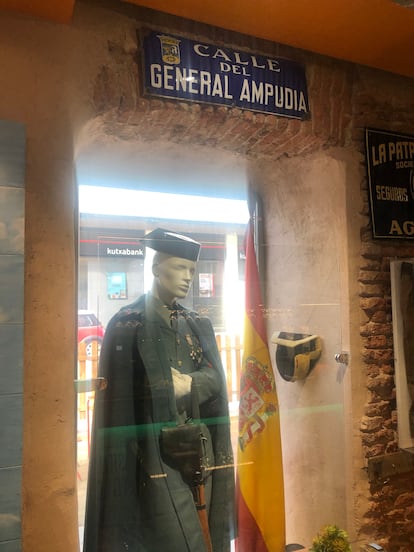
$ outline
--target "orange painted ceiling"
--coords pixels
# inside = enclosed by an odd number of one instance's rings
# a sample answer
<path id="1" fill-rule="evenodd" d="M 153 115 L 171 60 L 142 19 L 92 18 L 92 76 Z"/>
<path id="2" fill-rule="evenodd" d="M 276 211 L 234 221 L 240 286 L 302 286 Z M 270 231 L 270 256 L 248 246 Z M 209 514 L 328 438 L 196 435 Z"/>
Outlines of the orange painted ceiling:
<path id="1" fill-rule="evenodd" d="M 285 44 L 341 59 L 366 65 L 399 74 L 414 77 L 414 0 L 227 0 L 130 0 L 122 0 L 127 2 L 257 37 Z M 69 24 L 76 0 L 0 0 L 0 8 L 22 12 Z"/>

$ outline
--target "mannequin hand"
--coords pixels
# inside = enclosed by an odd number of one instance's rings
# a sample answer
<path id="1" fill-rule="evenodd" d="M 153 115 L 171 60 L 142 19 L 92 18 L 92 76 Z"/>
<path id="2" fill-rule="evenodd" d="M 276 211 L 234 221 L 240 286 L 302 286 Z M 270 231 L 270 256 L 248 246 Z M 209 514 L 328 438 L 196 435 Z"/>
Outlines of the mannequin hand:
<path id="1" fill-rule="evenodd" d="M 190 394 L 191 391 L 192 377 L 186 374 L 183 374 L 176 369 L 171 367 L 171 370 L 173 381 L 175 395 L 176 399 L 181 399 Z"/>

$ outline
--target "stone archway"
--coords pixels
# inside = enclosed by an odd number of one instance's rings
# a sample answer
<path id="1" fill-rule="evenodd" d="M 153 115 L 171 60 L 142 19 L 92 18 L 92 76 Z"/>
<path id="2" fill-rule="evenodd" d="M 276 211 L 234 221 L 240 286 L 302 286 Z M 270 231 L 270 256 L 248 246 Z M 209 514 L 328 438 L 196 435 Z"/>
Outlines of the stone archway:
<path id="1" fill-rule="evenodd" d="M 283 54 L 302 58 L 307 64 L 308 89 L 311 100 L 311 118 L 303 121 L 228 108 L 143 97 L 140 92 L 140 76 L 136 60 L 138 49 L 133 21 L 126 37 L 109 43 L 106 62 L 98 69 L 93 82 L 93 111 L 78 136 L 76 146 L 78 163 L 85 166 L 103 152 L 107 163 L 112 154 L 118 167 L 132 166 L 128 178 L 136 180 L 139 165 L 141 183 L 149 175 L 161 178 L 168 172 L 174 183 L 180 186 L 195 171 L 201 179 L 211 178 L 219 186 L 222 181 L 249 182 L 263 195 L 265 203 L 282 212 L 285 204 L 290 210 L 291 215 L 285 213 L 278 224 L 269 221 L 269 212 L 264 213 L 267 220 L 266 238 L 271 260 L 280 259 L 282 265 L 293 254 L 286 249 L 281 254 L 280 241 L 273 240 L 273 231 L 283 232 L 283 223 L 293 228 L 288 242 L 302 258 L 303 269 L 321 261 L 328 250 L 336 257 L 333 263 L 339 271 L 338 250 L 346 256 L 345 189 L 350 177 L 346 173 L 347 162 L 356 163 L 339 150 L 348 142 L 351 121 L 352 69 L 348 64 L 326 59 L 316 61 L 310 55 L 283 47 Z M 308 513 L 309 505 L 321 489 L 327 489 L 338 469 L 348 473 L 349 450 L 345 451 L 339 463 L 326 448 L 320 457 L 311 453 L 306 462 L 300 461 L 293 472 L 295 476 L 300 472 L 300 480 L 288 482 L 291 508 L 298 488 L 308 488 L 302 498 L 299 512 L 288 529 L 290 541 L 307 542 L 319 529 L 320 517 L 312 518 L 302 530 L 295 521 Z M 342 524 L 352 523 L 352 505 L 346 503 L 347 476 L 342 482 L 338 500 L 345 502 L 337 508 L 321 507 L 317 511 L 337 512 Z M 336 385 L 332 364 L 333 344 L 327 350 L 323 368 L 331 371 L 327 380 L 322 369 L 310 385 L 317 394 L 321 380 L 325 390 L 329 391 L 329 384 Z M 277 301 L 286 288 L 276 286 L 273 266 L 267 266 L 267 277 L 271 285 L 269 313 L 278 310 Z M 329 248 L 324 248 L 323 238 L 307 231 L 307 223 L 316 228 L 321 211 L 325 230 L 330 230 Z M 303 436 L 299 427 L 298 437 L 289 455 L 289 461 L 295 462 L 302 454 L 301 440 Z M 291 387 L 285 408 L 292 409 L 292 403 L 300 407 L 300 384 L 296 394 Z M 328 462 L 332 466 L 324 472 L 328 479 L 320 480 L 315 474 L 322 471 L 311 462 L 314 457 L 316 462 Z M 243 48 L 257 48 L 252 38 L 231 36 Z M 299 262 L 290 286 L 303 286 Z M 335 274 L 335 301 L 340 301 L 341 284 L 348 285 Z M 342 409 L 347 408 L 347 398 L 341 387 L 336 395 Z M 288 323 L 278 311 L 269 326 L 273 331 L 275 322 Z M 297 312 L 291 322 L 292 326 L 307 326 Z M 311 236 L 319 242 L 316 253 L 306 245 Z M 281 54 L 280 45 L 266 44 L 267 52 Z M 311 424 L 312 433 L 318 432 L 318 421 L 316 417 Z M 302 405 L 306 410 L 312 403 L 312 393 Z M 342 417 L 337 420 L 342 434 L 346 431 Z M 334 499 L 328 491 L 323 498 L 328 502 Z M 321 399 L 325 408 L 329 402 L 326 396 Z M 278 277 L 284 274 L 277 268 Z M 341 209 L 339 215 L 332 209 Z M 305 254 L 300 253 L 301 243 Z M 311 473 L 310 485 L 307 479 Z"/>
<path id="2" fill-rule="evenodd" d="M 266 275 L 269 286 L 268 320 L 270 333 L 288 325 L 290 330 L 321 333 L 327 341 L 323 363 L 306 384 L 289 384 L 279 381 L 282 391 L 281 402 L 286 414 L 287 429 L 284 435 L 287 461 L 291 467 L 286 478 L 287 502 L 289 510 L 288 541 L 308 543 L 323 524 L 335 521 L 347 527 L 350 508 L 346 494 L 347 479 L 335 480 L 336 472 L 346 473 L 349 453 L 346 447 L 344 412 L 348 409 L 347 379 L 337 382 L 333 356 L 342 347 L 339 336 L 341 324 L 340 302 L 347 284 L 340 277 L 339 254 L 346 256 L 345 192 L 347 160 L 337 150 L 323 151 L 330 139 L 313 135 L 311 121 L 304 122 L 204 106 L 148 100 L 142 100 L 139 109 L 129 112 L 113 109 L 96 117 L 85 126 L 78 144 L 78 158 L 81 164 L 89 158 L 98 161 L 100 149 L 107 162 L 111 153 L 119 164 L 131 164 L 130 178 L 135 177 L 147 186 L 168 172 L 171 180 L 179 185 L 185 180 L 191 183 L 191 174 L 198 174 L 203 181 L 210 178 L 246 183 L 249 179 L 263 196 L 266 207 L 266 243 L 269 262 Z M 316 314 L 303 313 L 310 307 L 297 308 L 295 287 L 303 289 L 301 303 L 321 303 Z M 320 507 L 311 511 L 309 505 L 320 495 Z M 302 499 L 296 513 L 298 489 L 302 489 Z M 283 295 L 291 299 L 279 308 Z M 282 266 L 289 266 L 289 276 L 284 275 Z M 330 430 L 334 430 L 335 440 L 329 440 Z M 328 291 L 326 298 L 318 277 Z M 315 396 L 320 403 L 314 411 Z M 278 223 L 273 220 L 276 213 L 280 216 Z M 137 176 L 140 163 L 144 170 Z M 283 286 L 276 283 L 285 278 Z M 304 455 L 304 444 L 309 453 Z M 291 434 L 298 436 L 292 442 Z"/>

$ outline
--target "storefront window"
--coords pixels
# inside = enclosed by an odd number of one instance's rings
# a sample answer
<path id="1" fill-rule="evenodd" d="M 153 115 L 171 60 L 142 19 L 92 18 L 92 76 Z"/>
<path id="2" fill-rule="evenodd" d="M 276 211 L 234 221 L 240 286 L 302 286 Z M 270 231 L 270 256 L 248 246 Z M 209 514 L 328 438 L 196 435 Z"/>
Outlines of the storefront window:
<path id="1" fill-rule="evenodd" d="M 223 210 L 223 199 L 210 209 L 215 221 L 205 220 L 205 207 L 198 216 L 193 202 L 190 220 L 183 220 L 183 214 L 171 208 L 171 195 L 164 196 L 161 205 L 167 205 L 182 218 L 160 218 L 158 213 L 135 216 L 118 211 L 109 215 L 104 206 L 99 213 L 93 190 L 87 189 L 91 203 L 87 203 L 80 187 L 79 325 L 88 320 L 88 333 L 79 333 L 78 378 L 90 381 L 78 396 L 78 473 L 80 537 L 87 551 L 126 549 L 164 550 L 174 540 L 174 550 L 204 550 L 207 540 L 214 542 L 214 550 L 225 550 L 234 544 L 234 454 L 237 448 L 238 383 L 241 368 L 244 292 L 244 237 L 248 215 L 245 200 L 232 201 L 232 207 Z M 177 330 L 165 326 L 159 315 L 159 297 L 144 304 L 139 298 L 169 287 L 176 268 L 168 266 L 170 256 L 182 259 L 193 268 L 191 287 L 177 293 Z M 181 237 L 177 239 L 178 248 L 166 253 L 153 242 L 146 242 L 146 236 L 160 228 L 200 245 L 195 257 L 180 248 Z M 149 321 L 160 325 L 150 337 L 138 329 Z M 177 399 L 174 415 L 166 407 L 173 395 Z M 96 390 L 99 377 L 106 377 L 105 391 Z M 157 369 L 147 367 L 155 353 L 158 359 Z M 124 307 L 127 318 L 112 319 Z M 128 383 L 121 374 L 133 366 Z M 123 190 L 115 190 L 112 197 L 119 197 Z M 123 349 L 122 358 L 117 360 L 118 348 Z M 208 321 L 207 326 L 199 322 L 199 316 Z M 201 452 L 203 476 L 199 475 Z M 181 385 L 185 388 L 185 401 L 181 395 Z M 115 334 L 121 341 L 114 346 Z M 145 344 L 136 347 L 137 339 Z M 184 454 L 185 462 L 178 461 Z"/>
<path id="2" fill-rule="evenodd" d="M 307 545 L 322 526 L 333 524 L 346 528 L 346 508 L 344 382 L 346 367 L 334 362 L 348 340 L 341 317 L 341 299 L 346 282 L 342 242 L 335 230 L 338 197 L 323 181 L 313 180 L 316 197 L 327 194 L 327 208 L 318 212 L 317 224 L 306 200 L 298 209 L 299 194 L 293 185 L 263 189 L 265 212 L 253 214 L 253 241 L 256 258 L 252 265 L 245 249 L 248 217 L 247 202 L 242 197 L 229 204 L 222 197 L 217 204 L 192 199 L 182 212 L 185 196 L 175 205 L 170 193 L 156 199 L 154 206 L 163 205 L 163 212 L 152 213 L 144 199 L 118 189 L 109 193 L 111 212 L 86 207 L 80 189 L 79 309 L 96 315 L 97 323 L 87 345 L 82 338 L 79 343 L 78 377 L 89 382 L 78 395 L 78 431 L 79 524 L 85 552 L 124 550 L 209 552 L 211 539 L 213 552 L 229 552 L 235 549 L 234 514 L 238 516 L 237 541 L 238 551 L 253 551 L 252 539 L 265 539 L 268 549 L 278 550 L 282 544 Z M 256 281 L 251 279 L 253 265 L 261 267 Z M 97 188 L 91 198 L 106 196 L 106 192 Z M 243 207 L 241 219 L 236 219 L 236 205 Z M 115 209 L 119 198 L 127 214 Z"/>

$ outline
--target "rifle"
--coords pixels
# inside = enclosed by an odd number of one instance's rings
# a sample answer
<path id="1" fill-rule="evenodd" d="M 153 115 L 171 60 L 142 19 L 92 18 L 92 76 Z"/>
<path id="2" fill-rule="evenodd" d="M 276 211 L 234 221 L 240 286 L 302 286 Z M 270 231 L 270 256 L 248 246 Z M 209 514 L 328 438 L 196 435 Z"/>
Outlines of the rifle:
<path id="1" fill-rule="evenodd" d="M 206 426 L 200 423 L 187 422 L 183 424 L 171 427 L 165 427 L 161 429 L 160 441 L 163 460 L 171 467 L 180 472 L 183 480 L 191 489 L 205 541 L 207 552 L 212 552 L 212 547 L 208 521 L 207 507 L 205 499 L 205 481 L 207 476 L 205 444 L 207 440 L 206 434 L 208 433 Z"/>

